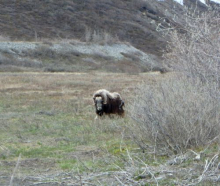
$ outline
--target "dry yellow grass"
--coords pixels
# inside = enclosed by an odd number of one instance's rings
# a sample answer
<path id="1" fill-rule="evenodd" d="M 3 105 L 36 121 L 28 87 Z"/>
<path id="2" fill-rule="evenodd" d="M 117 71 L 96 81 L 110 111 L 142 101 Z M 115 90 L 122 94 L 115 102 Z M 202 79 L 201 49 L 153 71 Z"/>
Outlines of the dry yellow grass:
<path id="1" fill-rule="evenodd" d="M 67 100 L 76 98 L 81 99 L 86 102 L 90 104 L 92 103 L 92 93 L 98 89 L 104 88 L 112 91 L 116 91 L 120 92 L 125 99 L 129 99 L 132 95 L 133 90 L 137 85 L 143 81 L 147 81 L 152 84 L 156 79 L 160 79 L 164 76 L 159 73 L 155 72 L 132 75 L 120 73 L 60 73 L 30 73 L 0 73 L 0 92 L 9 94 L 14 95 L 27 95 L 35 97 L 34 95 L 39 96 L 45 96 L 49 97 L 48 99 L 54 98 Z"/>

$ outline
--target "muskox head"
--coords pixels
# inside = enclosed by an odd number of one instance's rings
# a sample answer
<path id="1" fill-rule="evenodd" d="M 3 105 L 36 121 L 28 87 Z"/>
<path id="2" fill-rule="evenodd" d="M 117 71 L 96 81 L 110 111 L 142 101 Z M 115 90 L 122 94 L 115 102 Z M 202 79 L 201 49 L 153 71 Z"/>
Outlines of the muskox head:
<path id="1" fill-rule="evenodd" d="M 96 111 L 96 113 L 100 116 L 104 115 L 103 114 L 103 100 L 101 96 L 97 97 L 95 97 L 94 100 Z"/>

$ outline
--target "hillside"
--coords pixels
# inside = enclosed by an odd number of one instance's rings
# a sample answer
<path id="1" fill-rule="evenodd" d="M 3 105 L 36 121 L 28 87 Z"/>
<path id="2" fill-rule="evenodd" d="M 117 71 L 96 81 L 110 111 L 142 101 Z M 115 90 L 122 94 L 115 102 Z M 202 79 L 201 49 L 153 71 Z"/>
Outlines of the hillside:
<path id="1" fill-rule="evenodd" d="M 122 41 L 131 43 L 135 47 L 145 52 L 158 55 L 161 55 L 166 43 L 166 38 L 162 37 L 161 33 L 157 32 L 156 29 L 159 23 L 161 27 L 176 26 L 176 27 L 181 26 L 181 16 L 183 12 L 183 6 L 172 0 L 160 1 L 150 0 L 146 1 L 140 0 L 76 0 L 69 0 L 62 1 L 56 0 L 34 1 L 22 1 L 18 0 L 14 1 L 7 1 L 5 0 L 0 2 L 0 25 L 1 35 L 7 36 L 13 40 L 19 40 L 38 41 L 44 38 L 57 39 L 78 39 L 84 42 L 88 34 L 88 29 L 92 32 L 106 32 Z M 195 6 L 195 1 L 187 0 L 184 5 L 191 7 Z M 207 7 L 199 1 L 198 6 L 199 9 L 203 10 Z"/>
<path id="2" fill-rule="evenodd" d="M 165 70 L 161 62 L 161 58 L 169 38 L 160 32 L 161 29 L 171 28 L 175 27 L 181 31 L 184 17 L 184 7 L 179 3 L 172 0 L 160 1 L 150 0 L 146 1 L 140 0 L 123 0 L 119 1 L 113 0 L 70 0 L 60 1 L 56 0 L 34 1 L 7 1 L 5 0 L 0 2 L 0 39 L 1 43 L 0 52 L 0 71 L 66 71 L 73 72 L 77 71 L 84 72 L 92 70 L 98 70 L 110 72 L 126 72 L 130 73 L 145 72 L 151 70 L 158 70 L 163 72 Z M 208 8 L 204 3 L 188 0 L 183 3 L 190 8 L 204 11 Z M 81 50 L 82 46 L 87 49 Z M 115 57 L 112 51 L 115 51 Z M 93 52 L 87 53 L 88 50 Z M 12 42 L 7 44 L 5 42 Z"/>
<path id="3" fill-rule="evenodd" d="M 117 43 L 109 45 L 104 45 L 97 43 L 88 43 L 72 41 L 53 42 L 23 42 L 1 42 L 0 47 L 0 71 L 4 72 L 9 71 L 31 71 L 62 72 L 85 72 L 92 71 L 123 72 L 132 73 L 143 72 L 152 70 L 154 71 L 163 70 L 162 65 L 158 62 L 158 58 L 151 54 L 147 54 L 130 45 L 121 43 Z"/>
<path id="4" fill-rule="evenodd" d="M 4 48 L 5 44 L 3 42 L 0 51 L 0 71 L 73 71 L 80 71 L 97 70 L 115 72 L 127 72 L 131 73 L 144 72 L 151 70 L 156 70 L 165 71 L 161 61 L 161 57 L 166 47 L 169 37 L 162 34 L 160 29 L 175 28 L 181 31 L 184 21 L 185 8 L 182 1 L 175 1 L 171 0 L 161 1 L 150 0 L 146 1 L 142 0 L 74 0 L 69 0 L 61 1 L 55 0 L 33 1 L 7 1 L 5 0 L 0 2 L 0 41 L 12 42 L 8 47 Z M 184 5 L 190 9 L 204 11 L 209 7 L 200 1 L 189 0 L 185 0 Z M 116 54 L 116 59 L 113 55 L 108 56 L 111 51 L 107 51 L 104 46 L 116 44 L 116 50 L 119 54 Z M 89 54 L 76 50 L 78 44 L 85 47 L 92 48 L 93 52 Z M 53 50 L 56 43 L 69 51 L 67 52 Z M 19 42 L 23 42 L 17 49 L 13 48 L 13 42 Z M 38 44 L 30 49 L 28 46 Z M 28 42 L 26 48 L 24 41 Z M 130 47 L 129 51 L 124 49 Z M 119 60 L 117 55 L 121 56 Z M 211 0 L 210 7 L 213 3 Z"/>

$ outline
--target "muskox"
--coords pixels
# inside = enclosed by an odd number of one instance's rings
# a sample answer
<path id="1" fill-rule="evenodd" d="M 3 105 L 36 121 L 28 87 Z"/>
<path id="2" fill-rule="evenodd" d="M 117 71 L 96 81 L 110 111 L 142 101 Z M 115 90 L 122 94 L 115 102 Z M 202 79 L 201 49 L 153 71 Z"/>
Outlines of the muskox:
<path id="1" fill-rule="evenodd" d="M 96 114 L 99 116 L 103 116 L 103 114 L 108 114 L 106 115 L 115 114 L 120 116 L 124 116 L 124 109 L 123 111 L 124 102 L 121 97 L 119 93 L 115 92 L 112 93 L 107 90 L 103 89 L 99 89 L 101 90 L 96 91 L 93 96 L 94 104 L 95 102 Z"/>

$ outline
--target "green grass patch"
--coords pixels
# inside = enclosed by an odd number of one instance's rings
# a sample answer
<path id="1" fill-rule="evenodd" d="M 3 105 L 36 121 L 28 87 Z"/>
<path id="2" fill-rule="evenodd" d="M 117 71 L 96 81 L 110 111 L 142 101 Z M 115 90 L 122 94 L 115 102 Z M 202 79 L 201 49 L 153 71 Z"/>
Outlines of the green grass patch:
<path id="1" fill-rule="evenodd" d="M 71 145 L 64 145 L 52 146 L 36 145 L 36 147 L 28 146 L 21 146 L 15 147 L 14 145 L 7 148 L 10 150 L 12 158 L 13 157 L 18 157 L 20 153 L 21 154 L 23 158 L 49 158 L 47 157 L 54 158 L 62 158 L 66 153 L 74 151 L 74 147 Z"/>
<path id="2" fill-rule="evenodd" d="M 77 160 L 75 159 L 65 159 L 57 161 L 58 166 L 63 170 L 72 170 L 75 166 L 77 162 Z"/>

